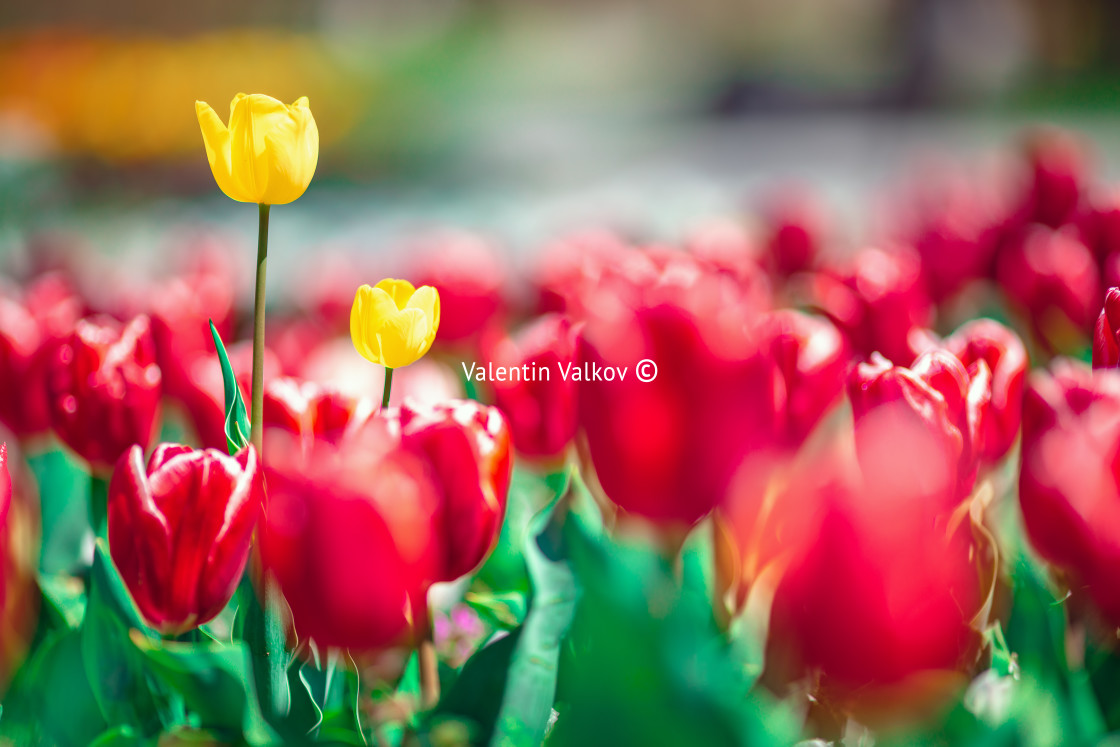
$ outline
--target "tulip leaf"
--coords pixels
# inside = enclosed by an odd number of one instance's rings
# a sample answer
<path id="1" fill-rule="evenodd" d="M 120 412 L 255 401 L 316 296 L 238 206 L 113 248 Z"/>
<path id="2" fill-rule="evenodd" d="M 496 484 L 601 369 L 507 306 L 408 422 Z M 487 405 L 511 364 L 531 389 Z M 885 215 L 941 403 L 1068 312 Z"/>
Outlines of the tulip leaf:
<path id="1" fill-rule="evenodd" d="M 189 710 L 198 715 L 203 728 L 241 736 L 250 744 L 269 744 L 277 737 L 270 730 L 252 692 L 252 679 L 249 675 L 251 664 L 249 651 L 241 641 L 230 644 L 208 643 L 187 644 L 147 638 L 134 632 L 131 638 L 153 673 L 168 687 L 182 697 Z"/>
<path id="2" fill-rule="evenodd" d="M 224 426 L 229 454 L 235 454 L 249 444 L 250 421 L 241 391 L 231 366 L 225 346 L 212 320 L 210 320 L 210 328 L 222 370 L 225 407 L 225 417 Z"/>
<path id="3" fill-rule="evenodd" d="M 511 661 L 521 634 L 521 627 L 495 638 L 473 654 L 466 662 L 454 684 L 444 692 L 438 705 L 429 715 L 425 726 L 429 731 L 443 720 L 456 719 L 469 722 L 476 730 L 472 735 L 472 743 L 489 743 L 493 735 L 505 692 Z"/>
<path id="4" fill-rule="evenodd" d="M 290 660 L 285 647 L 286 641 L 283 619 L 281 613 L 279 591 L 271 580 L 264 579 L 263 600 L 258 596 L 258 591 L 247 580 L 243 582 L 239 591 L 242 601 L 238 616 L 244 611 L 244 618 L 242 635 L 252 655 L 252 672 L 260 705 L 270 723 L 276 726 L 286 720 L 291 708 L 291 692 L 288 681 L 287 670 Z"/>
<path id="5" fill-rule="evenodd" d="M 39 487 L 42 528 L 42 538 L 39 565 L 41 571 L 52 574 L 73 572 L 77 569 L 89 567 L 89 544 L 86 540 L 90 533 L 90 524 L 87 503 L 90 476 L 76 460 L 64 450 L 58 448 L 29 456 L 27 460 Z"/>
<path id="6" fill-rule="evenodd" d="M 515 642 L 492 744 L 511 745 L 534 745 L 543 743 L 552 718 L 560 661 L 561 645 L 575 614 L 577 595 L 575 577 L 568 561 L 564 527 L 569 514 L 570 492 L 566 491 L 532 520 L 524 551 L 532 586 L 532 595 L 527 615 Z"/>
<path id="7" fill-rule="evenodd" d="M 141 618 L 111 560 L 104 540 L 99 539 L 96 545 L 86 612 L 81 629 L 81 646 L 85 672 L 101 711 L 108 723 L 133 726 L 146 735 L 159 729 L 158 706 L 141 656 L 130 639 L 129 628 L 147 636 L 155 635 Z"/>
<path id="8" fill-rule="evenodd" d="M 124 726 L 119 726 L 110 729 L 104 732 L 89 743 L 89 747 L 127 747 L 138 746 L 144 744 L 144 740 L 139 737 L 130 727 Z"/>
<path id="9" fill-rule="evenodd" d="M 0 720 L 0 742 L 16 744 L 53 744 L 78 747 L 90 744 L 107 726 L 90 685 L 83 661 L 81 633 L 76 630 L 65 630 L 46 637 L 20 670 L 5 697 L 3 716 Z"/>

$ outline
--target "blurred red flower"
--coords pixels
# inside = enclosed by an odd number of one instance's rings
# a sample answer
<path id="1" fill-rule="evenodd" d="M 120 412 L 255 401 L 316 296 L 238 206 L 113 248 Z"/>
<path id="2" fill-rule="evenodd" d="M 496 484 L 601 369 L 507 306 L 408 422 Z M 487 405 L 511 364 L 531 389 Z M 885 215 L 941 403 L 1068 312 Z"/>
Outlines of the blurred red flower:
<path id="1" fill-rule="evenodd" d="M 51 273 L 34 280 L 19 299 L 14 295 L 0 295 L 0 420 L 18 436 L 25 437 L 45 432 L 50 426 L 50 410 L 46 385 L 46 368 L 53 348 L 61 339 L 69 335 L 82 313 L 83 303 L 63 276 Z"/>
<path id="2" fill-rule="evenodd" d="M 534 320 L 515 336 L 504 338 L 498 342 L 489 358 L 495 365 L 526 370 L 532 374 L 513 380 L 491 382 L 495 404 L 508 418 L 514 446 L 523 456 L 554 462 L 561 458 L 575 435 L 577 424 L 577 383 L 562 376 L 563 367 L 571 365 L 575 359 L 575 337 L 571 323 L 565 316 L 545 315 Z"/>
<path id="3" fill-rule="evenodd" d="M 709 270 L 687 257 L 672 258 L 650 282 L 609 285 L 592 298 L 589 316 L 578 340 L 577 366 L 591 378 L 579 384 L 579 418 L 590 457 L 605 495 L 624 510 L 663 524 L 692 525 L 721 502 L 744 459 L 753 450 L 771 445 L 783 402 L 778 370 L 768 352 L 745 332 L 757 300 L 745 296 L 733 278 Z M 657 364 L 657 378 L 647 382 L 637 379 L 635 366 L 644 358 Z M 626 378 L 597 379 L 594 373 L 611 367 L 628 368 Z"/>
<path id="4" fill-rule="evenodd" d="M 120 457 L 135 443 L 146 449 L 154 436 L 158 420 L 161 389 L 161 372 L 155 361 L 155 349 L 148 318 L 142 314 L 124 325 L 108 317 L 91 317 L 79 321 L 70 337 L 54 346 L 48 363 L 47 380 L 52 426 L 59 437 L 98 473 L 108 473 Z"/>
<path id="5" fill-rule="evenodd" d="M 856 353 L 867 356 L 877 351 L 893 362 L 905 365 L 913 361 L 915 353 L 911 345 L 912 330 L 929 327 L 933 316 L 933 309 L 922 283 L 920 260 L 912 251 L 901 249 L 889 251 L 870 248 L 859 251 L 845 268 L 816 273 L 805 279 L 810 303 L 824 313 L 843 331 Z"/>
<path id="6" fill-rule="evenodd" d="M 997 279 L 1008 298 L 1024 312 L 1041 341 L 1052 349 L 1059 350 L 1070 347 L 1079 339 L 1088 335 L 1100 300 L 1099 273 L 1092 254 L 1071 229 L 1056 231 L 1040 226 L 1032 226 L 1022 232 L 1001 250 L 997 263 Z"/>
<path id="7" fill-rule="evenodd" d="M 383 420 L 371 419 L 363 428 L 335 445 L 319 438 L 310 444 L 284 431 L 270 433 L 266 469 L 268 500 L 259 540 L 262 569 L 274 579 L 289 606 L 296 635 L 314 640 L 319 646 L 368 651 L 408 642 L 417 626 L 427 617 L 426 591 L 439 566 L 437 519 L 440 498 L 423 459 L 400 447 Z"/>
<path id="8" fill-rule="evenodd" d="M 1028 537 L 1042 557 L 1072 574 L 1071 589 L 1075 595 L 1087 595 L 1113 625 L 1120 625 L 1120 590 L 1115 581 L 1120 564 L 1120 484 L 1115 465 L 1120 457 L 1120 374 L 1112 370 L 1092 370 L 1076 361 L 1059 360 L 1049 370 L 1031 374 L 1024 401 L 1022 457 L 1019 500 Z"/>
<path id="9" fill-rule="evenodd" d="M 441 498 L 435 518 L 435 541 L 440 562 L 431 581 L 452 581 L 468 573 L 480 565 L 497 541 L 505 513 L 512 463 L 509 426 L 499 410 L 470 400 L 457 400 L 433 405 L 420 406 L 407 403 L 401 407 L 387 409 L 378 417 L 389 423 L 391 432 L 399 429 L 402 446 L 422 456 L 428 463 Z"/>
<path id="10" fill-rule="evenodd" d="M 859 364 L 853 371 L 848 385 L 854 418 L 857 456 L 864 471 L 875 474 L 881 479 L 890 478 L 890 484 L 912 484 L 914 493 L 949 502 L 940 507 L 948 511 L 970 493 L 977 473 L 979 429 L 991 395 L 991 375 L 984 360 L 977 363 L 977 374 L 970 378 L 963 364 L 946 349 L 934 349 L 922 354 L 910 368 L 893 365 L 882 356 L 873 355 L 870 362 Z M 910 440 L 889 440 L 883 433 L 896 431 Z"/>

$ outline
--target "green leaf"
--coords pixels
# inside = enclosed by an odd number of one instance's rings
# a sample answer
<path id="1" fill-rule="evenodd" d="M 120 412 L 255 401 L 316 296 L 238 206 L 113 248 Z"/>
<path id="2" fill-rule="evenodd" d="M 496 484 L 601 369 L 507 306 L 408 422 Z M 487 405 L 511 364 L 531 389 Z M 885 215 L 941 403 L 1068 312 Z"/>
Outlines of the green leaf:
<path id="1" fill-rule="evenodd" d="M 139 737 L 132 729 L 126 726 L 118 726 L 105 731 L 90 743 L 90 747 L 131 747 L 144 744 L 144 740 Z"/>
<path id="2" fill-rule="evenodd" d="M 43 599 L 41 614 L 47 618 L 54 629 L 76 629 L 80 626 L 85 614 L 86 606 L 86 596 L 84 587 L 80 580 L 70 576 L 40 574 L 39 585 Z"/>
<path id="3" fill-rule="evenodd" d="M 490 743 L 504 745 L 537 745 L 543 742 L 550 722 L 556 691 L 562 641 L 575 615 L 577 593 L 574 574 L 568 562 L 563 530 L 568 514 L 569 501 L 566 493 L 534 518 L 524 552 L 532 584 L 533 594 L 525 621 L 516 640 L 495 733 Z"/>
<path id="4" fill-rule="evenodd" d="M 238 592 L 241 598 L 240 610 L 244 610 L 243 637 L 252 655 L 252 673 L 261 707 L 270 723 L 277 725 L 287 717 L 291 708 L 291 693 L 288 680 L 287 671 L 290 660 L 286 648 L 286 639 L 283 620 L 280 609 L 281 600 L 274 581 L 265 579 L 265 604 L 260 600 L 247 575 Z"/>
<path id="5" fill-rule="evenodd" d="M 510 666 L 521 632 L 520 628 L 491 641 L 473 654 L 463 666 L 459 676 L 448 690 L 444 692 L 439 703 L 426 720 L 425 726 L 429 729 L 443 720 L 458 719 L 471 723 L 477 729 L 472 735 L 472 743 L 485 744 L 491 742 L 502 705 Z"/>
<path id="6" fill-rule="evenodd" d="M 133 633 L 133 641 L 155 675 L 181 697 L 190 710 L 199 716 L 202 728 L 242 735 L 250 744 L 265 744 L 274 739 L 258 706 L 249 675 L 250 655 L 244 644 L 195 643 L 189 644 L 155 640 Z"/>
<path id="7" fill-rule="evenodd" d="M 464 602 L 477 612 L 481 618 L 495 628 L 503 630 L 511 630 L 520 626 L 524 621 L 528 608 L 528 600 L 526 594 L 514 591 L 493 594 L 474 592 L 467 592 L 464 597 Z"/>
<path id="8" fill-rule="evenodd" d="M 29 456 L 27 460 L 38 484 L 42 525 L 42 538 L 39 562 L 40 571 L 50 574 L 71 573 L 77 569 L 89 567 L 88 555 L 83 559 L 83 548 L 89 549 L 86 540 L 91 530 L 87 505 L 90 478 L 83 466 L 63 449 L 53 448 L 49 451 Z"/>
<path id="9" fill-rule="evenodd" d="M 154 632 L 143 622 L 109 556 L 104 540 L 99 539 L 96 545 L 87 608 L 81 629 L 81 646 L 85 672 L 96 700 L 107 723 L 132 726 L 144 734 L 154 733 L 160 726 L 158 707 L 144 667 L 144 660 L 130 638 L 130 627 L 144 636 L 154 637 Z"/>
<path id="10" fill-rule="evenodd" d="M 89 745 L 107 726 L 89 683 L 83 661 L 81 634 L 76 630 L 64 630 L 47 638 L 21 669 L 5 698 L 3 716 L 0 720 L 0 735 L 17 744 L 55 743 L 64 747 Z"/>
<path id="11" fill-rule="evenodd" d="M 249 443 L 250 425 L 248 413 L 240 389 L 233 371 L 223 342 L 211 319 L 210 328 L 222 370 L 225 406 L 225 432 L 227 439 L 227 447 L 231 455 L 235 454 Z"/>

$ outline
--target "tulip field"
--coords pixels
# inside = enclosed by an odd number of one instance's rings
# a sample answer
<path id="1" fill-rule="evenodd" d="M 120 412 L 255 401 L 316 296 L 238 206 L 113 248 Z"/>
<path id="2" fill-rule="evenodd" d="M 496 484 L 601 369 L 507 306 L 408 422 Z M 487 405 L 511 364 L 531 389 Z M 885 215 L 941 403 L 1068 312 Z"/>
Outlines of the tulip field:
<path id="1" fill-rule="evenodd" d="M 1120 743 L 1120 200 L 1077 134 L 1043 128 L 1007 144 L 998 169 L 946 164 L 889 192 L 865 241 L 846 241 L 819 194 L 776 188 L 763 205 L 655 242 L 604 227 L 560 233 L 515 268 L 485 238 L 446 232 L 380 273 L 361 261 L 301 279 L 299 292 L 269 291 L 269 238 L 283 229 L 286 207 L 314 187 L 320 147 L 314 100 L 239 94 L 225 113 L 198 101 L 199 161 L 257 234 L 256 247 L 194 234 L 155 271 L 105 293 L 107 260 L 59 238 L 4 275 L 0 305 L 0 745 L 322 744 L 327 745 L 1099 745 Z"/>

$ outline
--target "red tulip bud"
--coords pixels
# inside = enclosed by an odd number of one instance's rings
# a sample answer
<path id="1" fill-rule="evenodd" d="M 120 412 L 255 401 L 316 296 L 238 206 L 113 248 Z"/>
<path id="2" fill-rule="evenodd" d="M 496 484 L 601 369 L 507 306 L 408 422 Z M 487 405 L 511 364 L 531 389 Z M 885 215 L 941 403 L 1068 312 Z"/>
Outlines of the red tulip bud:
<path id="1" fill-rule="evenodd" d="M 441 562 L 432 581 L 451 581 L 470 572 L 484 560 L 497 540 L 504 516 L 512 466 L 509 428 L 500 410 L 472 401 L 453 401 L 424 407 L 409 404 L 385 411 L 382 417 L 395 427 L 399 424 L 402 446 L 424 456 L 430 466 L 442 497 L 436 521 Z"/>
<path id="2" fill-rule="evenodd" d="M 912 482 L 933 501 L 946 508 L 953 506 L 970 492 L 976 476 L 977 456 L 974 450 L 980 421 L 988 404 L 991 381 L 986 362 L 979 361 L 977 375 L 971 378 L 959 360 L 946 350 L 935 349 L 922 354 L 910 369 L 892 365 L 879 354 L 854 369 L 848 386 L 855 420 L 857 454 L 864 471 L 887 476 L 900 483 Z M 893 442 L 883 437 L 884 431 L 897 431 L 911 440 Z"/>
<path id="3" fill-rule="evenodd" d="M 578 385 L 562 376 L 563 366 L 570 366 L 575 358 L 575 342 L 570 321 L 564 317 L 552 315 L 539 318 L 514 338 L 501 340 L 491 357 L 495 365 L 538 372 L 535 376 L 492 382 L 495 404 L 508 418 L 514 445 L 519 453 L 528 457 L 554 460 L 560 458 L 576 433 L 576 401 Z"/>
<path id="4" fill-rule="evenodd" d="M 866 356 L 879 352 L 895 363 L 906 364 L 913 360 L 914 353 L 909 342 L 913 329 L 928 327 L 932 317 L 932 308 L 922 282 L 920 261 L 914 253 L 898 249 L 889 252 L 873 248 L 860 251 L 847 269 L 833 274 L 818 273 L 809 280 L 812 303 L 830 317 L 845 334 L 856 352 Z"/>
<path id="5" fill-rule="evenodd" d="M 1060 359 L 1048 372 L 1037 372 L 1030 376 L 1024 403 L 1020 501 L 1026 532 L 1040 555 L 1071 574 L 1074 595 L 1086 594 L 1114 625 L 1120 625 L 1120 589 L 1114 580 L 1120 563 L 1120 483 L 1115 468 L 1120 448 L 1120 375 L 1111 370 L 1092 371 L 1082 364 Z"/>
<path id="6" fill-rule="evenodd" d="M 1104 305 L 1096 324 L 1093 345 L 1092 362 L 1094 368 L 1115 368 L 1120 367 L 1120 288 L 1112 287 L 1106 293 Z"/>
<path id="7" fill-rule="evenodd" d="M 906 702 L 917 703 L 931 694 L 920 686 L 932 672 L 948 673 L 959 688 L 975 659 L 979 637 L 970 625 L 982 602 L 975 550 L 967 523 L 947 528 L 948 512 L 928 503 L 917 480 L 895 480 L 896 465 L 884 459 L 861 475 L 851 473 L 848 460 L 832 467 L 827 459 L 796 476 L 794 485 L 773 502 L 786 521 L 770 520 L 797 541 L 785 544 L 772 607 L 767 667 L 772 677 L 784 683 L 818 675 L 817 698 L 841 707 L 856 708 L 860 717 L 873 720 L 876 695 L 892 690 Z M 896 419 L 882 425 L 870 450 L 889 454 L 893 446 L 904 445 L 895 456 L 917 479 L 919 470 L 939 482 L 950 482 L 952 475 L 930 475 L 930 463 L 915 462 L 904 446 L 924 440 L 921 423 Z M 897 707 L 889 715 L 900 716 Z"/>
<path id="8" fill-rule="evenodd" d="M 1028 315 L 1035 330 L 1048 346 L 1059 349 L 1070 346 L 1068 340 L 1088 333 L 1099 301 L 1098 270 L 1091 252 L 1070 230 L 1055 231 L 1035 225 L 1002 250 L 998 261 L 997 277 L 1001 287 L 1012 301 Z"/>
<path id="9" fill-rule="evenodd" d="M 362 429 L 336 445 L 317 439 L 310 448 L 297 437 L 280 432 L 270 433 L 267 470 L 268 503 L 259 540 L 262 569 L 275 580 L 289 606 L 296 635 L 326 647 L 373 650 L 409 641 L 413 626 L 426 612 L 425 595 L 438 563 L 435 522 L 440 496 L 428 477 L 427 465 L 414 454 L 397 447 L 383 420 L 373 419 Z"/>
<path id="10" fill-rule="evenodd" d="M 483 240 L 469 235 L 450 234 L 436 238 L 430 247 L 419 249 L 424 259 L 411 276 L 414 286 L 430 285 L 438 290 L 442 310 L 437 343 L 472 341 L 504 312 L 503 287 L 506 275 L 505 266 L 493 248 Z"/>
<path id="11" fill-rule="evenodd" d="M 578 345 L 580 422 L 599 483 L 607 497 L 624 510 L 665 525 L 692 525 L 722 501 L 747 454 L 772 444 L 782 402 L 782 389 L 774 361 L 743 330 L 744 309 L 752 305 L 732 279 L 683 261 L 671 264 L 651 284 L 630 286 L 625 293 L 604 293 L 593 298 L 593 312 L 582 330 Z M 654 380 L 639 380 L 637 366 L 644 358 L 656 364 Z"/>
<path id="12" fill-rule="evenodd" d="M 991 383 L 988 407 L 980 409 L 980 421 L 978 425 L 978 443 L 974 446 L 981 464 L 991 465 L 1007 454 L 1020 430 L 1023 389 L 1028 363 L 1025 347 L 1017 335 L 1002 324 L 990 319 L 979 319 L 964 324 L 944 341 L 944 346 L 958 358 L 968 371 L 971 382 L 977 375 L 981 361 L 985 364 Z"/>
<path id="13" fill-rule="evenodd" d="M 788 445 L 796 449 L 843 393 L 851 355 L 844 337 L 827 319 L 811 316 L 795 310 L 780 310 L 768 314 L 761 323 L 759 333 L 784 380 L 785 400 L 783 436 Z"/>
<path id="14" fill-rule="evenodd" d="M 796 272 L 807 270 L 813 265 L 820 251 L 826 221 L 822 210 L 811 193 L 789 190 L 772 197 L 765 211 L 767 226 L 767 263 L 776 274 L 786 276 Z"/>
<path id="15" fill-rule="evenodd" d="M 368 404 L 331 389 L 325 388 L 313 382 L 302 382 L 293 378 L 281 377 L 266 382 L 263 405 L 263 424 L 266 429 L 277 428 L 310 439 L 321 439 L 337 444 L 350 429 L 358 427 L 369 413 Z"/>
<path id="16" fill-rule="evenodd" d="M 111 556 L 142 614 L 150 624 L 164 634 L 175 635 L 191 629 L 215 617 L 229 601 L 240 580 L 247 561 L 251 540 L 263 502 L 263 480 L 256 453 L 251 446 L 233 457 L 216 450 L 198 450 L 175 444 L 160 444 L 144 469 L 142 447 L 134 445 L 119 461 L 110 483 L 108 499 L 108 527 Z"/>
<path id="17" fill-rule="evenodd" d="M 96 471 L 107 472 L 134 443 L 146 448 L 152 439 L 156 428 L 161 390 L 161 373 L 155 361 L 155 351 L 147 316 L 138 316 L 124 326 L 107 317 L 94 317 L 79 321 L 72 335 L 53 349 L 49 362 L 48 381 L 52 424 L 58 436 Z"/>

